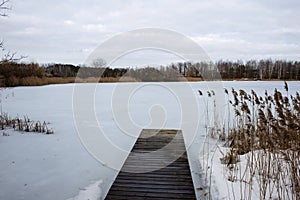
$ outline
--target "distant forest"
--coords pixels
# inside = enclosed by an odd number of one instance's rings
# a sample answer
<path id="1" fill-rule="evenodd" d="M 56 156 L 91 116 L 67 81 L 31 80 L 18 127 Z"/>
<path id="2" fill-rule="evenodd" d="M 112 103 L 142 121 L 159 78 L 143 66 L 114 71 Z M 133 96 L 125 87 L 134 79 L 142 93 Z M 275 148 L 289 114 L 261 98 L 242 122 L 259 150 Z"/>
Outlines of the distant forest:
<path id="1" fill-rule="evenodd" d="M 93 77 L 97 80 L 101 77 L 101 80 L 118 81 L 120 77 L 130 77 L 129 81 L 179 81 L 179 78 L 190 77 L 199 78 L 199 80 L 213 80 L 219 74 L 223 80 L 300 80 L 300 62 L 296 61 L 274 60 L 252 60 L 244 62 L 242 61 L 223 61 L 221 60 L 214 63 L 208 63 L 202 62 L 198 63 L 184 62 L 173 63 L 166 66 L 156 67 L 132 68 L 134 67 L 120 68 L 102 67 L 98 68 L 94 67 L 86 67 L 67 64 L 47 64 L 41 65 L 33 63 L 4 62 L 0 63 L 0 87 L 7 87 L 25 85 L 42 85 L 56 83 L 65 83 L 74 82 L 76 76 L 77 77 L 83 80 Z M 215 65 L 218 70 L 215 70 Z"/>

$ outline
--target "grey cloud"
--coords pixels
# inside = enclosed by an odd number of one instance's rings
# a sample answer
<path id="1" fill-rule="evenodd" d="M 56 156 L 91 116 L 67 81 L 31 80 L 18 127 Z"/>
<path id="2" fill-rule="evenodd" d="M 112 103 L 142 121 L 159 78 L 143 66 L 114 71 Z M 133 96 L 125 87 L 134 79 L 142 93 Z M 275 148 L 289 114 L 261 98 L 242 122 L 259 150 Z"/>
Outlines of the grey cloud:
<path id="1" fill-rule="evenodd" d="M 134 0 L 126 1 L 114 1 L 82 0 L 74 1 L 70 0 L 62 1 L 55 0 L 51 1 L 43 0 L 12 1 L 13 10 L 9 12 L 9 17 L 0 19 L 0 35 L 6 42 L 8 48 L 29 56 L 38 62 L 65 62 L 78 64 L 84 61 L 90 51 L 95 48 L 102 42 L 121 32 L 139 28 L 149 27 L 164 28 L 176 31 L 194 39 L 203 47 L 212 59 L 245 59 L 269 57 L 275 58 L 299 59 L 300 24 L 298 24 L 300 4 L 299 0 L 268 0 L 264 1 L 258 0 L 251 1 L 233 0 L 220 1 L 214 0 L 197 0 L 185 1 L 181 0 L 141 1 Z M 136 59 L 143 57 L 136 55 Z"/>

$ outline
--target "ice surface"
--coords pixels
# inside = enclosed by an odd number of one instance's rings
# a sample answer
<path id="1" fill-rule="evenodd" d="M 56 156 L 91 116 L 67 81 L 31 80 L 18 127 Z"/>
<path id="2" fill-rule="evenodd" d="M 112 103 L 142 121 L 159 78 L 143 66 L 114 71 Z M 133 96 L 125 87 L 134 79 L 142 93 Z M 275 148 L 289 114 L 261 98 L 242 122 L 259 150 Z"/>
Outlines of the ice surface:
<path id="1" fill-rule="evenodd" d="M 98 162 L 83 146 L 78 136 L 74 122 L 72 104 L 73 84 L 53 85 L 38 87 L 21 87 L 5 90 L 4 93 L 15 94 L 3 101 L 3 110 L 8 112 L 12 116 L 20 116 L 27 115 L 33 120 L 45 120 L 51 122 L 50 126 L 54 129 L 55 135 L 45 135 L 30 133 L 22 134 L 18 132 L 10 132 L 10 136 L 6 137 L 0 135 L 0 199 L 16 199 L 45 200 L 77 198 L 83 199 L 98 192 L 98 198 L 103 199 L 118 172 L 103 163 Z M 198 89 L 204 91 L 211 88 L 207 82 L 190 83 L 113 83 L 98 84 L 95 91 L 95 114 L 99 124 L 91 124 L 87 121 L 81 123 L 86 123 L 91 126 L 95 125 L 106 133 L 107 138 L 124 151 L 129 151 L 134 143 L 139 131 L 143 128 L 182 128 L 188 150 L 188 154 L 195 186 L 199 187 L 199 153 L 205 134 L 205 101 L 198 96 Z M 248 91 L 252 89 L 262 95 L 266 89 L 273 92 L 275 86 L 283 92 L 283 82 L 264 82 L 222 82 L 225 88 L 244 89 Z M 134 125 L 136 133 L 128 134 L 125 127 L 120 122 L 119 116 L 129 116 Z M 131 95 L 129 99 L 122 99 L 122 96 L 118 96 L 121 84 L 123 89 L 127 85 L 133 84 L 136 89 Z M 122 155 L 112 155 L 108 148 L 103 154 L 110 156 L 121 166 L 126 157 L 126 153 Z M 290 94 L 299 90 L 300 82 L 289 82 Z M 192 88 L 192 93 L 185 96 L 177 93 L 185 89 L 187 84 Z M 184 113 L 183 108 L 189 111 L 194 110 L 190 116 Z M 198 126 L 196 135 L 192 134 L 194 125 Z M 193 97 L 197 102 L 197 107 L 193 103 Z"/>

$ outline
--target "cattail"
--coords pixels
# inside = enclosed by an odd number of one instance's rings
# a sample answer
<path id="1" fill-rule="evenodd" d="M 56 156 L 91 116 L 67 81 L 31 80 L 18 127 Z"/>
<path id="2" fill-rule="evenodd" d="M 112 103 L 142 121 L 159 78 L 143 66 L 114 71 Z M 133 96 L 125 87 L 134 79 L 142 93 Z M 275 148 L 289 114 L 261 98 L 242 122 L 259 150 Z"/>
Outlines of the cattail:
<path id="1" fill-rule="evenodd" d="M 236 109 L 235 110 L 235 115 L 237 116 L 241 116 L 240 112 Z"/>
<path id="2" fill-rule="evenodd" d="M 248 115 L 247 114 L 247 119 L 249 123 L 252 121 L 250 116 Z"/>
<path id="3" fill-rule="evenodd" d="M 241 89 L 238 91 L 240 92 L 240 96 L 246 96 L 247 93 L 243 90 Z"/>
<path id="4" fill-rule="evenodd" d="M 296 92 L 296 97 L 298 101 L 300 101 L 300 97 L 299 92 Z"/>
<path id="5" fill-rule="evenodd" d="M 228 90 L 225 88 L 224 90 L 227 95 L 228 95 Z"/>
<path id="6" fill-rule="evenodd" d="M 284 119 L 285 117 L 283 113 L 283 110 L 281 106 L 277 106 L 279 107 L 276 107 L 276 111 L 279 118 Z"/>
<path id="7" fill-rule="evenodd" d="M 267 100 L 268 99 L 270 101 L 272 101 L 272 99 L 273 101 L 272 96 L 268 96 Z"/>
<path id="8" fill-rule="evenodd" d="M 286 81 L 284 81 L 284 88 L 288 93 L 288 85 Z"/>
<path id="9" fill-rule="evenodd" d="M 258 106 L 260 103 L 259 99 L 256 95 L 255 97 L 255 102 Z"/>
<path id="10" fill-rule="evenodd" d="M 260 96 L 259 99 L 261 102 L 264 102 L 263 98 Z"/>
<path id="11" fill-rule="evenodd" d="M 284 99 L 283 100 L 286 105 L 289 106 L 289 101 L 288 97 L 284 97 Z"/>
<path id="12" fill-rule="evenodd" d="M 261 122 L 266 123 L 267 121 L 264 113 L 260 108 L 258 111 L 259 120 L 260 118 Z"/>
<path id="13" fill-rule="evenodd" d="M 247 113 L 248 114 L 250 114 L 250 111 L 248 105 L 246 103 L 242 103 L 241 108 L 241 110 Z"/>
<path id="14" fill-rule="evenodd" d="M 234 104 L 236 107 L 239 103 L 239 101 L 236 95 L 234 96 L 235 104 Z"/>
<path id="15" fill-rule="evenodd" d="M 14 131 L 16 127 L 16 123 L 15 120 L 12 120 L 13 127 Z"/>
<path id="16" fill-rule="evenodd" d="M 300 113 L 300 104 L 295 101 L 296 102 L 293 102 L 294 111 L 295 109 L 298 113 L 299 115 Z M 299 119 L 300 119 L 300 118 L 299 117 Z"/>
<path id="17" fill-rule="evenodd" d="M 208 97 L 211 97 L 211 93 L 208 91 L 207 90 Z"/>
<path id="18" fill-rule="evenodd" d="M 268 108 L 267 111 L 267 116 L 269 121 L 274 119 L 273 116 L 272 112 L 270 108 Z"/>
<path id="19" fill-rule="evenodd" d="M 235 92 L 234 88 L 232 88 L 232 94 L 236 93 Z"/>
<path id="20" fill-rule="evenodd" d="M 282 94 L 281 94 L 282 93 L 276 90 L 275 94 L 274 94 L 274 99 L 275 99 L 275 101 L 278 101 L 279 102 L 279 101 L 282 101 Z M 276 96 L 275 96 L 276 95 Z"/>

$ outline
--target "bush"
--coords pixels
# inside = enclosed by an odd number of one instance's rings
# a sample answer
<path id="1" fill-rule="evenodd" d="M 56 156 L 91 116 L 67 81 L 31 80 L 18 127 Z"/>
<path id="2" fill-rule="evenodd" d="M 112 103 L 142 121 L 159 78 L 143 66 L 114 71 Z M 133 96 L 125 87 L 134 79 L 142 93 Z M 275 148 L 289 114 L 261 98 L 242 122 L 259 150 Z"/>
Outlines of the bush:
<path id="1" fill-rule="evenodd" d="M 5 79 L 5 84 L 7 87 L 11 87 L 18 86 L 20 84 L 19 81 L 19 79 L 15 76 L 13 75 Z"/>

